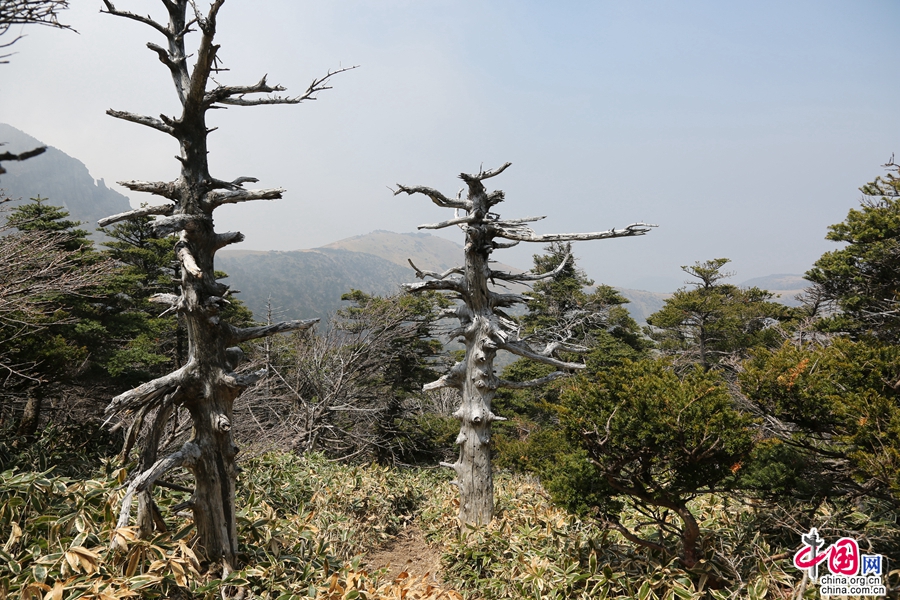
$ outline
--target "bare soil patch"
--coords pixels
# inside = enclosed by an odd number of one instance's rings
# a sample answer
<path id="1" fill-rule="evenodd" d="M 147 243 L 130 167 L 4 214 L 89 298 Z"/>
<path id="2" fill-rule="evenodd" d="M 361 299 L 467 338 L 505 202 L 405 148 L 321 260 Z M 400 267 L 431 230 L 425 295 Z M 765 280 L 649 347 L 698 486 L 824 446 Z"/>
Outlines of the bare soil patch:
<path id="1" fill-rule="evenodd" d="M 441 554 L 440 549 L 429 545 L 420 529 L 416 525 L 411 525 L 402 532 L 379 548 L 374 549 L 365 556 L 362 566 L 370 573 L 380 569 L 387 569 L 385 581 L 393 581 L 404 572 L 411 577 L 427 577 L 428 582 L 436 584 L 441 583 Z"/>

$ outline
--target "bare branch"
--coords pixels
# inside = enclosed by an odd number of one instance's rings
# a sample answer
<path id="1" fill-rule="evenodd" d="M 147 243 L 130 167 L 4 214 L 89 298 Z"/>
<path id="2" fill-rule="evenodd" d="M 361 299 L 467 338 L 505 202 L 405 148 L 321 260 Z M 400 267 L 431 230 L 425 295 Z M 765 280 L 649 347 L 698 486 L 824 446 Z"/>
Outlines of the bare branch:
<path id="1" fill-rule="evenodd" d="M 505 229 L 500 229 L 495 233 L 500 237 L 513 240 L 532 242 L 575 241 L 627 237 L 643 235 L 656 225 L 641 223 L 634 223 L 623 229 L 613 229 L 604 232 L 538 235 L 529 230 L 521 233 Z"/>
<path id="2" fill-rule="evenodd" d="M 440 229 L 455 225 L 471 223 L 474 217 L 471 214 L 463 217 L 459 217 L 438 223 L 418 225 L 417 229 Z"/>
<path id="3" fill-rule="evenodd" d="M 494 221 L 492 224 L 500 227 L 513 226 L 525 223 L 534 222 L 542 220 L 546 218 L 546 216 L 531 216 L 533 217 L 528 217 L 516 219 L 508 219 Z"/>
<path id="4" fill-rule="evenodd" d="M 230 338 L 230 343 L 238 343 L 269 336 L 282 332 L 293 331 L 300 331 L 308 329 L 319 322 L 319 318 L 309 320 L 299 320 L 276 323 L 271 325 L 237 329 L 239 328 L 232 328 Z"/>
<path id="5" fill-rule="evenodd" d="M 195 368 L 193 362 L 188 362 L 186 365 L 171 373 L 141 385 L 115 397 L 106 408 L 104 412 L 112 414 L 123 412 L 152 401 L 174 390 L 180 385 L 186 382 L 188 378 Z"/>
<path id="6" fill-rule="evenodd" d="M 149 25 L 167 37 L 172 36 L 168 29 L 168 28 L 155 21 L 148 16 L 146 17 L 127 11 L 120 11 L 116 9 L 112 2 L 108 0 L 103 0 L 107 10 L 101 10 L 101 12 L 125 18 Z"/>
<path id="7" fill-rule="evenodd" d="M 448 372 L 437 380 L 424 385 L 422 390 L 426 391 L 444 388 L 452 388 L 462 390 L 466 371 L 464 362 L 457 362 Z"/>
<path id="8" fill-rule="evenodd" d="M 314 79 L 304 93 L 296 98 L 297 101 L 310 100 L 316 100 L 315 93 L 332 88 L 326 84 L 331 78 L 339 74 L 358 68 L 358 64 L 350 67 L 340 68 L 334 71 L 329 70 L 325 76 Z"/>
<path id="9" fill-rule="evenodd" d="M 71 26 L 61 23 L 58 19 L 58 12 L 68 7 L 68 0 L 1 0 L 0 5 L 0 37 L 8 32 L 13 25 L 42 25 L 75 31 Z M 0 48 L 8 48 L 24 37 L 21 33 L 6 43 L 0 44 Z M 8 64 L 6 60 L 11 54 L 0 55 L 0 64 Z M 0 167 L 0 173 L 4 172 Z"/>
<path id="10" fill-rule="evenodd" d="M 227 245 L 243 242 L 245 236 L 240 232 L 226 232 L 224 233 L 216 234 L 214 248 L 216 250 L 220 249 Z"/>
<path id="11" fill-rule="evenodd" d="M 183 269 L 193 277 L 198 278 L 202 278 L 203 274 L 188 246 L 185 242 L 181 241 L 176 244 L 175 251 L 177 259 L 181 262 Z"/>
<path id="12" fill-rule="evenodd" d="M 562 361 L 549 356 L 545 356 L 536 352 L 522 343 L 518 342 L 502 342 L 497 344 L 498 348 L 506 350 L 514 354 L 527 358 L 562 369 L 584 369 L 586 365 L 579 363 L 571 363 Z"/>
<path id="13" fill-rule="evenodd" d="M 467 210 L 471 210 L 472 204 L 470 201 L 459 198 L 452 200 L 443 195 L 442 193 L 432 188 L 424 186 L 419 186 L 409 187 L 397 184 L 398 189 L 394 192 L 394 196 L 404 193 L 411 195 L 418 193 L 428 196 L 436 205 L 446 208 L 453 208 Z"/>
<path id="14" fill-rule="evenodd" d="M 502 294 L 490 291 L 489 292 L 489 296 L 492 306 L 499 307 L 510 307 L 519 304 L 523 304 L 529 302 L 532 298 L 518 294 Z"/>
<path id="15" fill-rule="evenodd" d="M 572 374 L 562 371 L 557 371 L 543 377 L 522 382 L 511 381 L 502 379 L 499 380 L 498 387 L 502 387 L 510 389 L 524 389 L 538 387 L 557 379 L 570 376 Z"/>
<path id="16" fill-rule="evenodd" d="M 259 181 L 258 179 L 254 177 L 241 176 L 229 182 L 213 178 L 208 181 L 207 186 L 209 190 L 217 190 L 222 189 L 234 191 L 235 190 L 243 190 L 243 183 L 255 183 Z"/>
<path id="17" fill-rule="evenodd" d="M 426 277 L 430 277 L 437 280 L 443 280 L 451 274 L 462 274 L 464 271 L 463 267 L 453 267 L 447 270 L 442 273 L 438 273 L 433 271 L 424 271 L 420 269 L 413 263 L 411 259 L 407 261 L 416 273 L 417 278 L 422 279 Z"/>
<path id="18" fill-rule="evenodd" d="M 105 113 L 113 117 L 139 124 L 152 128 L 176 137 L 175 129 L 159 119 L 153 117 L 141 115 L 123 111 L 119 111 L 112 109 L 108 109 Z"/>
<path id="19" fill-rule="evenodd" d="M 134 494 L 148 489 L 160 477 L 166 472 L 178 467 L 191 465 L 202 455 L 199 448 L 194 442 L 190 441 L 183 445 L 179 451 L 157 461 L 150 468 L 139 475 L 131 482 L 122 501 L 117 528 L 122 528 L 127 526 L 130 518 L 131 506 Z M 117 537 L 113 536 L 113 543 L 115 546 Z"/>
<path id="20" fill-rule="evenodd" d="M 226 191 L 217 190 L 207 194 L 206 205 L 210 211 L 224 204 L 232 204 L 257 200 L 270 200 L 281 199 L 282 195 L 285 190 L 282 188 L 270 188 L 272 189 L 250 190 L 237 189 Z"/>
<path id="21" fill-rule="evenodd" d="M 571 257 L 571 251 L 569 251 L 561 262 L 551 271 L 541 274 L 514 274 L 503 271 L 497 271 L 491 270 L 490 278 L 516 282 L 535 281 L 552 278 L 562 272 Z"/>
<path id="22" fill-rule="evenodd" d="M 152 194 L 167 198 L 174 201 L 180 200 L 180 196 L 178 192 L 177 182 L 151 182 L 135 180 L 118 181 L 119 185 L 121 185 L 133 191 L 143 192 Z"/>
<path id="23" fill-rule="evenodd" d="M 40 147 L 24 152 L 16 154 L 8 152 L 0 153 L 0 163 L 7 161 L 22 161 L 41 154 L 46 151 L 46 147 Z M 6 170 L 0 164 L 0 174 L 6 173 Z"/>
<path id="24" fill-rule="evenodd" d="M 513 163 L 508 162 L 498 168 L 486 171 L 480 170 L 478 174 L 473 175 L 462 173 L 458 176 L 468 183 L 480 182 L 486 179 L 494 177 L 500 174 L 508 168 Z"/>
<path id="25" fill-rule="evenodd" d="M 328 72 L 325 76 L 314 79 L 308 88 L 303 94 L 294 97 L 276 96 L 271 96 L 264 98 L 245 98 L 245 95 L 252 94 L 266 93 L 270 94 L 286 91 L 281 85 L 269 86 L 266 80 L 268 75 L 263 76 L 260 81 L 253 85 L 245 86 L 220 86 L 206 94 L 204 101 L 207 105 L 220 104 L 243 106 L 252 106 L 282 104 L 298 104 L 307 100 L 316 100 L 316 93 L 325 90 L 332 89 L 327 83 L 329 79 L 338 74 L 357 68 L 357 65 Z"/>
<path id="26" fill-rule="evenodd" d="M 195 215 L 179 214 L 165 217 L 157 219 L 150 224 L 155 236 L 161 237 L 184 230 L 193 231 L 202 218 Z"/>
<path id="27" fill-rule="evenodd" d="M 183 65 L 186 59 L 184 56 L 173 57 L 167 50 L 153 43 L 148 42 L 146 46 L 157 54 L 160 61 L 169 68 L 174 80 L 178 80 L 180 78 Z M 179 87 L 178 91 L 180 96 L 181 89 Z"/>
<path id="28" fill-rule="evenodd" d="M 418 283 L 401 284 L 403 289 L 411 293 L 415 293 L 426 290 L 446 290 L 455 291 L 461 294 L 466 294 L 465 285 L 462 279 L 458 278 L 452 278 L 454 279 L 430 280 Z"/>
<path id="29" fill-rule="evenodd" d="M 268 372 L 266 368 L 255 371 L 241 374 L 230 373 L 226 375 L 231 379 L 230 384 L 235 385 L 242 388 L 246 388 L 251 386 L 267 375 Z"/>
<path id="30" fill-rule="evenodd" d="M 166 304 L 171 306 L 175 306 L 182 297 L 178 295 L 169 293 L 158 293 L 149 297 L 148 300 L 153 303 Z"/>
<path id="31" fill-rule="evenodd" d="M 97 224 L 101 227 L 105 227 L 121 221 L 153 215 L 171 215 L 174 210 L 174 205 L 163 205 L 159 206 L 144 207 L 100 219 Z"/>

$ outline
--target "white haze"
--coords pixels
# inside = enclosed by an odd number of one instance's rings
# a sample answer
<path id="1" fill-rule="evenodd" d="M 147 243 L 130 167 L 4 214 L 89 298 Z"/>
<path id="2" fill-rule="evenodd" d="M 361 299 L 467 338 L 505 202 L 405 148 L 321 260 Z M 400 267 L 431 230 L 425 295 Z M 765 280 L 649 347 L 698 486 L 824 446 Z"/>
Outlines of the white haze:
<path id="1" fill-rule="evenodd" d="M 802 273 L 832 244 L 823 240 L 828 225 L 842 220 L 859 199 L 858 187 L 881 173 L 880 165 L 900 148 L 896 35 L 900 6 L 895 2 L 703 2 L 371 1 L 227 0 L 219 24 L 224 83 L 253 83 L 264 73 L 297 94 L 326 70 L 357 64 L 361 67 L 338 77 L 318 101 L 296 106 L 233 108 L 212 114 L 211 163 L 216 177 L 256 176 L 264 187 L 286 187 L 285 200 L 224 208 L 217 213 L 219 229 L 239 229 L 248 236 L 243 249 L 286 250 L 312 247 L 378 229 L 405 232 L 449 217 L 423 197 L 394 197 L 388 188 L 396 183 L 430 185 L 452 195 L 461 186 L 455 175 L 512 161 L 513 167 L 491 183 L 507 192 L 503 216 L 549 215 L 535 227 L 541 232 L 595 231 L 643 220 L 661 226 L 644 238 L 578 243 L 576 253 L 591 278 L 616 286 L 671 287 L 683 279 L 679 266 L 715 257 L 731 257 L 739 280 L 775 273 Z M 101 3 L 77 0 L 64 16 L 80 33 L 28 28 L 9 65 L 0 66 L 0 119 L 84 161 L 94 176 L 110 182 L 126 179 L 172 179 L 177 175 L 176 145 L 163 134 L 105 116 L 107 107 L 149 114 L 177 113 L 176 100 L 165 68 L 143 44 L 160 39 L 150 28 L 98 13 Z M 535 246 L 497 253 L 501 261 L 528 267 Z M 159 2 L 118 0 L 117 8 L 161 16 Z M 458 229 L 439 233 L 461 243 Z M 132 204 L 150 200 L 131 193 Z"/>

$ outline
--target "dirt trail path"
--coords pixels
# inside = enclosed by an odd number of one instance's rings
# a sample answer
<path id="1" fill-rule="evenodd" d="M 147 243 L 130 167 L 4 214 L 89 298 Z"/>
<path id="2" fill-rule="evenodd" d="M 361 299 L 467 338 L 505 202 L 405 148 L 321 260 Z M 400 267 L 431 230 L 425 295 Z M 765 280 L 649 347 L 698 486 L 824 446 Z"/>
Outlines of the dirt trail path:
<path id="1" fill-rule="evenodd" d="M 394 581 L 403 571 L 414 577 L 422 577 L 429 573 L 427 581 L 440 585 L 441 579 L 440 549 L 430 546 L 427 542 L 421 530 L 416 525 L 411 525 L 396 537 L 377 549 L 373 550 L 364 557 L 363 566 L 370 573 L 382 568 L 388 568 L 385 581 Z"/>

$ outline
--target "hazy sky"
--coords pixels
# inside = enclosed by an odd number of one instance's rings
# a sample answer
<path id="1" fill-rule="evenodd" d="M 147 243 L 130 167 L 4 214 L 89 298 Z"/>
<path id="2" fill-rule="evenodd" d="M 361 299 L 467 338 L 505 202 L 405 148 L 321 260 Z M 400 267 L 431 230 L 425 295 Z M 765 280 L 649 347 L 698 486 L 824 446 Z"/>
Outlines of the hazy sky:
<path id="1" fill-rule="evenodd" d="M 542 233 L 603 230 L 641 220 L 660 225 L 646 237 L 578 243 L 575 250 L 581 264 L 597 281 L 628 287 L 652 287 L 650 278 L 669 278 L 668 289 L 684 279 L 678 266 L 716 257 L 731 257 L 738 281 L 773 273 L 802 273 L 833 243 L 823 240 L 828 225 L 842 220 L 859 199 L 858 187 L 883 172 L 880 166 L 900 147 L 900 79 L 896 75 L 900 3 L 895 1 L 721 2 L 380 0 L 376 1 L 228 0 L 219 15 L 220 56 L 231 70 L 220 77 L 227 84 L 253 83 L 264 73 L 297 94 L 327 69 L 359 64 L 361 68 L 339 76 L 319 100 L 296 106 L 233 108 L 212 113 L 211 166 L 215 177 L 256 176 L 264 187 L 286 187 L 285 200 L 221 208 L 217 213 L 217 228 L 245 232 L 244 249 L 304 249 L 378 229 L 403 232 L 453 216 L 422 197 L 393 197 L 387 186 L 423 184 L 454 194 L 462 185 L 455 175 L 512 161 L 513 167 L 489 183 L 508 192 L 499 210 L 506 218 L 548 214 L 535 228 Z M 161 37 L 146 26 L 100 14 L 100 0 L 74 0 L 64 17 L 80 34 L 29 27 L 9 65 L 0 66 L 0 119 L 85 162 L 95 178 L 167 180 L 177 176 L 176 145 L 162 133 L 105 116 L 107 107 L 153 115 L 177 113 L 177 101 L 166 69 L 144 45 Z M 119 0 L 116 7 L 162 17 L 161 3 L 151 0 Z M 506 263 L 527 267 L 538 245 L 496 253 Z M 440 234 L 462 243 L 462 233 L 454 228 Z M 150 199 L 131 194 L 133 204 Z"/>

